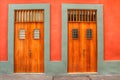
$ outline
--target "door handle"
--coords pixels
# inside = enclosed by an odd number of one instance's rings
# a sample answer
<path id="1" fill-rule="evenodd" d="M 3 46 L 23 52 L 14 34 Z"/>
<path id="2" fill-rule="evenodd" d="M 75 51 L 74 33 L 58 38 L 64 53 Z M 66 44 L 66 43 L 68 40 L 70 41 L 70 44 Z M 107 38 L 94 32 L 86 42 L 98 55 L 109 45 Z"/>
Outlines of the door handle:
<path id="1" fill-rule="evenodd" d="M 31 49 L 30 51 L 29 49 L 29 57 L 31 57 L 32 53 Z"/>
<path id="2" fill-rule="evenodd" d="M 85 49 L 83 49 L 82 56 L 85 57 Z"/>

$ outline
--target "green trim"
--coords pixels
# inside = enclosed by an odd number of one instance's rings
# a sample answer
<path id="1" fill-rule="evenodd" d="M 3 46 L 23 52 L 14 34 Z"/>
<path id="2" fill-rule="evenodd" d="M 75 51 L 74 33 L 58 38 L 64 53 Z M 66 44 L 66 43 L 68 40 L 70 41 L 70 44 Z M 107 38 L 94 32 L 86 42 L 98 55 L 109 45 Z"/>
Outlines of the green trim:
<path id="1" fill-rule="evenodd" d="M 50 52 L 50 23 L 49 19 L 50 21 L 50 15 L 49 17 L 50 10 L 49 6 L 51 5 L 48 4 L 9 4 L 9 9 L 8 13 L 9 11 L 8 18 L 9 16 L 8 23 L 8 61 L 6 62 L 0 62 L 0 73 L 14 73 L 14 10 L 21 9 L 44 9 L 45 13 L 44 18 L 45 16 L 44 29 L 45 30 L 44 33 L 45 34 L 44 37 L 45 35 L 44 40 L 44 57 L 45 57 L 44 59 L 45 67 L 47 66 L 47 62 L 49 61 L 48 57 Z"/>
<path id="2" fill-rule="evenodd" d="M 98 53 L 97 51 L 98 56 L 96 57 L 98 57 L 97 64 L 98 62 L 97 67 L 98 70 L 97 74 L 113 74 L 120 73 L 120 68 L 117 66 L 120 66 L 120 61 L 116 61 L 106 62 L 104 60 L 104 38 L 103 34 L 104 36 L 103 23 L 103 5 L 101 4 L 63 4 L 62 7 L 62 60 L 64 64 L 65 65 L 61 65 L 61 66 L 65 66 L 66 71 L 63 72 L 67 72 L 67 41 L 68 43 L 67 39 L 68 41 L 67 36 L 67 10 L 70 9 L 96 9 L 97 11 L 97 45 L 98 43 L 97 48 L 97 49 Z M 92 74 L 94 73 L 90 73 L 88 74 Z"/>

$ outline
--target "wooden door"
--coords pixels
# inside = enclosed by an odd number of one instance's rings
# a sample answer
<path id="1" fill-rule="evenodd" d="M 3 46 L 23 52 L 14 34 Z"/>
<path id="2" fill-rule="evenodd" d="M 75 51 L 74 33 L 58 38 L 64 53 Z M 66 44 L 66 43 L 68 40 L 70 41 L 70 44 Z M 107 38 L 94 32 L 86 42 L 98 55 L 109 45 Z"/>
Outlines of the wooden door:
<path id="1" fill-rule="evenodd" d="M 14 46 L 14 72 L 17 73 L 27 73 L 25 72 L 40 73 L 38 72 L 43 73 L 44 71 L 44 21 L 43 17 L 44 11 L 42 10 L 16 10 L 15 13 L 15 30 L 14 37 L 15 35 L 14 41 L 15 39 Z"/>
<path id="2" fill-rule="evenodd" d="M 96 72 L 97 70 L 97 33 L 96 28 L 97 30 L 96 21 L 96 11 L 94 10 L 68 10 L 68 72 L 72 73 L 73 72 Z"/>

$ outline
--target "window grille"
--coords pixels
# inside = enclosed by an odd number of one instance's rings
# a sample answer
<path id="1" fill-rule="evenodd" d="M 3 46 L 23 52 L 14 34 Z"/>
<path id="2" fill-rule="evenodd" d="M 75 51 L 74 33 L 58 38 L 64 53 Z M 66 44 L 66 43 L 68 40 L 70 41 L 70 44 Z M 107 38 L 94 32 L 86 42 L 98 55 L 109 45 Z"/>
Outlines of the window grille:
<path id="1" fill-rule="evenodd" d="M 44 22 L 44 10 L 15 10 L 15 22 Z"/>
<path id="2" fill-rule="evenodd" d="M 96 15 L 96 10 L 68 10 L 68 21 L 71 22 L 93 22 L 91 21 L 95 22 L 97 19 L 96 20 L 97 13 Z"/>

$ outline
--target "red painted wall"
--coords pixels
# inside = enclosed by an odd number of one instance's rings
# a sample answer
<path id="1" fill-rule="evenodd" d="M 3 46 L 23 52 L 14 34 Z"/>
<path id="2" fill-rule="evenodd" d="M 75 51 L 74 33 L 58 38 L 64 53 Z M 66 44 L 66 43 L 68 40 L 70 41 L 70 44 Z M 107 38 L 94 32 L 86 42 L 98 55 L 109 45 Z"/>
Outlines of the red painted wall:
<path id="1" fill-rule="evenodd" d="M 7 51 L 8 43 L 8 24 L 8 4 L 23 4 L 40 3 L 50 3 L 51 11 L 51 23 L 50 27 L 51 31 L 50 37 L 51 36 L 50 42 L 51 44 L 50 48 L 51 52 L 51 56 L 50 56 L 52 61 L 57 60 L 61 60 L 61 21 L 61 15 L 62 3 L 66 3 L 87 4 L 103 4 L 104 6 L 104 50 L 105 60 L 120 60 L 120 39 L 119 41 L 120 37 L 120 14 L 119 16 L 120 12 L 120 0 L 0 0 L 0 60 L 3 61 L 7 60 L 8 50 Z"/>

